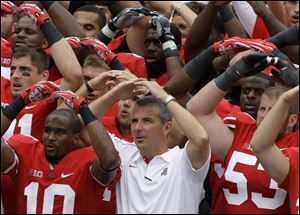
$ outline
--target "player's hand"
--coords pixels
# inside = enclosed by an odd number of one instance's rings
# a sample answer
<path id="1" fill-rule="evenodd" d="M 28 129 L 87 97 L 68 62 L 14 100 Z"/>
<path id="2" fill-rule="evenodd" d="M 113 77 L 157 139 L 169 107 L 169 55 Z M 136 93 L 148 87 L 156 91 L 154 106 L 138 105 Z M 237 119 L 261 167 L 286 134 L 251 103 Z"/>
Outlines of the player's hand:
<path id="1" fill-rule="evenodd" d="M 276 50 L 276 46 L 273 43 L 265 41 L 266 40 L 256 39 L 245 39 L 247 43 L 251 48 L 252 49 L 256 51 L 263 52 L 268 54 L 272 53 L 275 48 Z"/>
<path id="2" fill-rule="evenodd" d="M 98 40 L 94 38 L 90 37 L 86 37 L 81 39 L 81 44 L 85 46 L 90 46 L 95 54 L 97 54 L 100 58 L 104 60 L 106 64 L 110 65 L 112 61 L 116 56 L 105 44 Z"/>
<path id="3" fill-rule="evenodd" d="M 229 55 L 237 53 L 251 49 L 251 48 L 248 44 L 245 39 L 238 37 L 233 37 L 226 40 L 218 42 L 216 42 L 213 44 L 214 52 L 218 55 Z"/>
<path id="4" fill-rule="evenodd" d="M 5 12 L 10 14 L 16 11 L 17 9 L 17 7 L 13 2 L 9 1 L 1 1 L 1 10 L 3 10 Z"/>
<path id="5" fill-rule="evenodd" d="M 70 44 L 73 49 L 76 49 L 81 47 L 81 41 L 79 37 L 73 36 L 71 37 L 69 37 L 65 38 L 68 43 Z"/>
<path id="6" fill-rule="evenodd" d="M 128 28 L 132 25 L 137 21 L 143 17 L 144 17 L 144 13 L 147 12 L 142 8 L 128 8 L 124 9 L 115 17 L 113 19 L 109 21 L 108 25 L 112 30 L 118 28 L 116 29 L 121 29 Z M 110 26 L 113 25 L 113 27 Z"/>
<path id="7" fill-rule="evenodd" d="M 265 61 L 267 64 L 275 66 L 278 69 L 273 69 L 272 68 L 271 73 L 275 78 L 275 80 L 283 82 L 286 85 L 292 87 L 299 85 L 299 72 L 297 68 L 295 67 L 291 61 L 284 59 L 286 60 L 280 59 L 282 58 L 272 56 L 268 56 Z"/>
<path id="8" fill-rule="evenodd" d="M 163 102 L 169 95 L 167 92 L 165 92 L 163 88 L 155 81 L 145 81 L 141 80 L 141 81 L 136 82 L 136 85 L 140 87 L 146 87 L 151 93 L 155 98 Z"/>
<path id="9" fill-rule="evenodd" d="M 270 54 L 276 46 L 273 44 L 269 42 L 263 40 L 257 39 L 245 39 L 238 37 L 233 37 L 226 40 L 218 42 L 213 43 L 214 51 L 214 52 L 218 54 L 219 55 L 228 55 L 237 53 L 251 49 L 257 51 Z"/>
<path id="10" fill-rule="evenodd" d="M 26 105 L 32 102 L 34 102 L 42 100 L 50 96 L 52 93 L 60 90 L 59 86 L 53 82 L 49 81 L 41 81 L 43 82 L 38 82 L 38 83 L 32 86 L 32 87 L 22 91 L 21 96 L 23 99 Z"/>
<path id="11" fill-rule="evenodd" d="M 115 98 L 116 101 L 123 100 L 131 99 L 140 95 L 145 95 L 148 91 L 143 87 L 138 87 L 136 84 L 136 82 L 140 81 L 144 81 L 147 79 L 141 78 L 136 78 L 138 79 L 134 79 L 127 81 L 122 82 L 116 85 L 110 92 L 113 98 Z"/>
<path id="12" fill-rule="evenodd" d="M 243 77 L 251 76 L 257 74 L 269 66 L 269 65 L 266 64 L 265 61 L 268 55 L 264 53 L 254 53 L 242 58 L 233 65 L 226 70 L 228 72 L 232 73 L 233 75 L 239 79 Z"/>
<path id="13" fill-rule="evenodd" d="M 95 91 L 95 90 L 100 91 L 104 91 L 111 88 L 111 87 L 115 86 L 115 81 L 117 74 L 116 74 L 112 71 L 108 71 L 110 72 L 103 72 L 98 75 L 94 78 L 88 81 L 90 87 Z"/>
<path id="14" fill-rule="evenodd" d="M 58 99 L 62 99 L 65 104 L 70 108 L 73 109 L 77 114 L 80 110 L 80 106 L 87 103 L 85 99 L 85 98 L 80 97 L 75 94 L 71 91 L 57 91 L 53 93 L 52 94 L 48 99 L 49 102 L 52 102 Z"/>
<path id="15" fill-rule="evenodd" d="M 172 33 L 171 32 L 170 22 L 165 16 L 161 15 L 157 16 L 152 17 L 151 21 L 151 25 L 152 29 L 156 31 L 162 43 L 166 42 L 167 41 L 172 40 L 174 41 L 175 39 Z"/>
<path id="16" fill-rule="evenodd" d="M 23 4 L 18 7 L 18 12 L 21 13 L 25 11 L 27 16 L 31 19 L 33 23 L 34 23 L 40 28 L 43 23 L 47 20 L 50 20 L 49 16 L 44 13 L 37 5 L 33 4 Z"/>

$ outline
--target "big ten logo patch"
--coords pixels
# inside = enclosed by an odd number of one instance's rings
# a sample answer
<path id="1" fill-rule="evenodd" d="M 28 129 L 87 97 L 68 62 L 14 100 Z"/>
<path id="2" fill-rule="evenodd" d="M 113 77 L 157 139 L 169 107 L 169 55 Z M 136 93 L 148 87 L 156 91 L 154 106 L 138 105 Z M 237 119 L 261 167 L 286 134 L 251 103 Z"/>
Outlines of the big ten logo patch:
<path id="1" fill-rule="evenodd" d="M 43 176 L 43 172 L 38 170 L 33 169 L 29 169 L 28 174 L 30 176 L 42 178 Z"/>

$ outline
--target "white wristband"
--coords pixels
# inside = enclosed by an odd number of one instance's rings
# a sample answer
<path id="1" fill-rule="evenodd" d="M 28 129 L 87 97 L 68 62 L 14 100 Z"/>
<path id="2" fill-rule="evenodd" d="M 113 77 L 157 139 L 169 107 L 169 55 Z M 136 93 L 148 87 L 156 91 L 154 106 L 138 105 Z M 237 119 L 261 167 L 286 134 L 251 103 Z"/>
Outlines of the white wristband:
<path id="1" fill-rule="evenodd" d="M 108 26 L 109 25 L 105 25 L 102 29 L 102 33 L 107 37 L 111 38 L 112 39 L 115 37 L 116 33 L 111 30 Z"/>
<path id="2" fill-rule="evenodd" d="M 177 47 L 174 41 L 172 40 L 170 40 L 165 42 L 161 45 L 163 46 L 163 50 L 165 50 L 169 48 L 171 50 L 176 50 L 177 48 Z"/>
<path id="3" fill-rule="evenodd" d="M 176 100 L 172 95 L 168 95 L 164 101 L 164 104 L 167 106 L 170 101 L 176 101 Z"/>

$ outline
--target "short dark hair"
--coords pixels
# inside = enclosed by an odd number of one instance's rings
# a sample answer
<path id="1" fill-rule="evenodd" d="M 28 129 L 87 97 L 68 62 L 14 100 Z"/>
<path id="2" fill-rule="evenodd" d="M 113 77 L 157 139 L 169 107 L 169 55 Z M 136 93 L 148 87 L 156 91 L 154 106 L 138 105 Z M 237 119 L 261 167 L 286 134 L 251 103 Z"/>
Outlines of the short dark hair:
<path id="1" fill-rule="evenodd" d="M 136 100 L 135 101 L 135 105 L 137 105 L 139 107 L 147 107 L 145 106 L 155 107 L 159 108 L 160 112 L 160 118 L 163 123 L 165 123 L 169 121 L 172 121 L 172 116 L 170 112 L 168 110 L 166 105 L 158 100 L 153 96 L 152 95 L 149 95 L 145 96 Z"/>
<path id="2" fill-rule="evenodd" d="M 106 24 L 106 18 L 104 12 L 100 9 L 93 5 L 86 5 L 84 6 L 83 6 L 77 9 L 74 13 L 82 11 L 87 12 L 96 13 L 98 16 L 98 22 L 101 30 Z"/>
<path id="3" fill-rule="evenodd" d="M 114 1 L 87 1 L 87 4 L 92 5 L 98 5 L 107 6 L 109 10 L 112 15 L 112 18 L 116 16 L 121 12 L 123 8 L 120 7 L 119 4 Z"/>
<path id="4" fill-rule="evenodd" d="M 81 130 L 81 123 L 77 115 L 73 110 L 67 109 L 57 109 L 55 110 L 48 115 L 52 114 L 51 115 L 53 114 L 67 117 L 69 120 L 69 122 L 70 128 L 73 134 L 79 133 Z"/>
<path id="5" fill-rule="evenodd" d="M 25 45 L 18 47 L 15 49 L 12 55 L 12 59 L 14 58 L 19 59 L 17 58 L 29 56 L 31 60 L 31 63 L 38 68 L 38 73 L 40 73 L 49 68 L 49 65 L 50 59 L 48 55 L 44 50 L 44 49 L 35 45 L 31 44 L 25 44 Z"/>

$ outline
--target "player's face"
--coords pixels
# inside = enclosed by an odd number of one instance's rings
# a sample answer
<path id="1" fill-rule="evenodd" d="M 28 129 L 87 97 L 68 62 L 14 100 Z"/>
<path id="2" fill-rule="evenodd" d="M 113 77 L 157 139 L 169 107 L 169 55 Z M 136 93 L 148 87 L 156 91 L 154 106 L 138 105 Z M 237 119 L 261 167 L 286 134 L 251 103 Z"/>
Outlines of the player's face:
<path id="1" fill-rule="evenodd" d="M 157 61 L 162 58 L 163 58 L 163 52 L 162 45 L 157 34 L 154 30 L 150 29 L 149 29 L 145 38 L 144 44 L 145 46 L 145 58 L 147 63 L 153 63 Z"/>
<path id="2" fill-rule="evenodd" d="M 1 10 L 1 37 L 7 39 L 11 33 L 12 29 L 13 19 L 13 15 L 11 14 L 9 14 Z"/>
<path id="3" fill-rule="evenodd" d="M 256 77 L 252 76 L 253 77 L 248 77 L 243 79 L 242 82 L 242 89 L 240 97 L 240 103 L 241 111 L 245 112 L 252 116 L 255 120 L 257 113 L 260 103 L 261 97 L 263 93 L 269 86 L 269 81 L 265 79 L 260 77 Z"/>
<path id="4" fill-rule="evenodd" d="M 72 151 L 74 142 L 74 134 L 70 128 L 69 121 L 68 117 L 55 114 L 50 114 L 47 118 L 45 124 L 43 136 L 43 141 L 45 152 L 46 157 L 50 163 L 58 163 L 65 155 L 71 151 Z"/>
<path id="5" fill-rule="evenodd" d="M 173 17 L 172 23 L 174 23 L 176 27 L 180 30 L 182 37 L 182 38 L 186 38 L 190 29 L 191 28 L 181 16 L 174 16 L 174 19 Z"/>
<path id="6" fill-rule="evenodd" d="M 100 67 L 96 67 L 88 66 L 84 68 L 83 69 L 83 75 L 84 81 L 88 81 L 94 78 L 102 73 L 108 71 L 105 69 Z M 102 94 L 103 96 L 103 91 L 99 91 L 95 90 L 87 96 L 88 102 L 89 103 L 95 100 L 101 96 Z"/>
<path id="7" fill-rule="evenodd" d="M 131 117 L 133 109 L 134 103 L 132 99 L 127 99 L 129 100 L 121 100 L 119 101 L 119 105 L 117 115 L 117 117 L 121 126 L 128 127 L 130 127 L 131 119 Z"/>
<path id="8" fill-rule="evenodd" d="M 11 73 L 10 77 L 12 93 L 14 97 L 19 96 L 22 91 L 23 90 L 29 88 L 35 84 L 40 81 L 44 81 L 48 78 L 45 76 L 45 72 L 38 73 L 38 68 L 32 64 L 31 59 L 28 55 L 24 57 L 16 58 L 12 58 L 11 67 L 10 65 Z"/>
<path id="9" fill-rule="evenodd" d="M 299 22 L 299 1 L 284 1 L 284 5 L 286 10 L 286 14 L 288 25 L 289 26 L 291 26 Z"/>
<path id="10" fill-rule="evenodd" d="M 139 107 L 135 106 L 133 110 L 131 121 L 131 130 L 135 143 L 139 149 L 143 152 L 150 151 L 156 151 L 160 146 L 165 137 L 166 123 L 162 123 L 160 116 L 160 111 L 158 107 L 153 107 L 149 106 L 143 107 Z"/>
<path id="11" fill-rule="evenodd" d="M 97 13 L 83 11 L 79 11 L 74 13 L 74 17 L 81 27 L 81 29 L 85 32 L 86 36 L 90 37 L 94 37 L 100 30 L 99 19 L 99 17 Z"/>
<path id="12" fill-rule="evenodd" d="M 25 44 L 34 44 L 43 48 L 47 48 L 47 43 L 42 33 L 38 27 L 27 17 L 22 17 L 15 25 L 15 27 L 13 37 L 12 48 L 13 50 L 17 47 L 21 46 Z"/>

